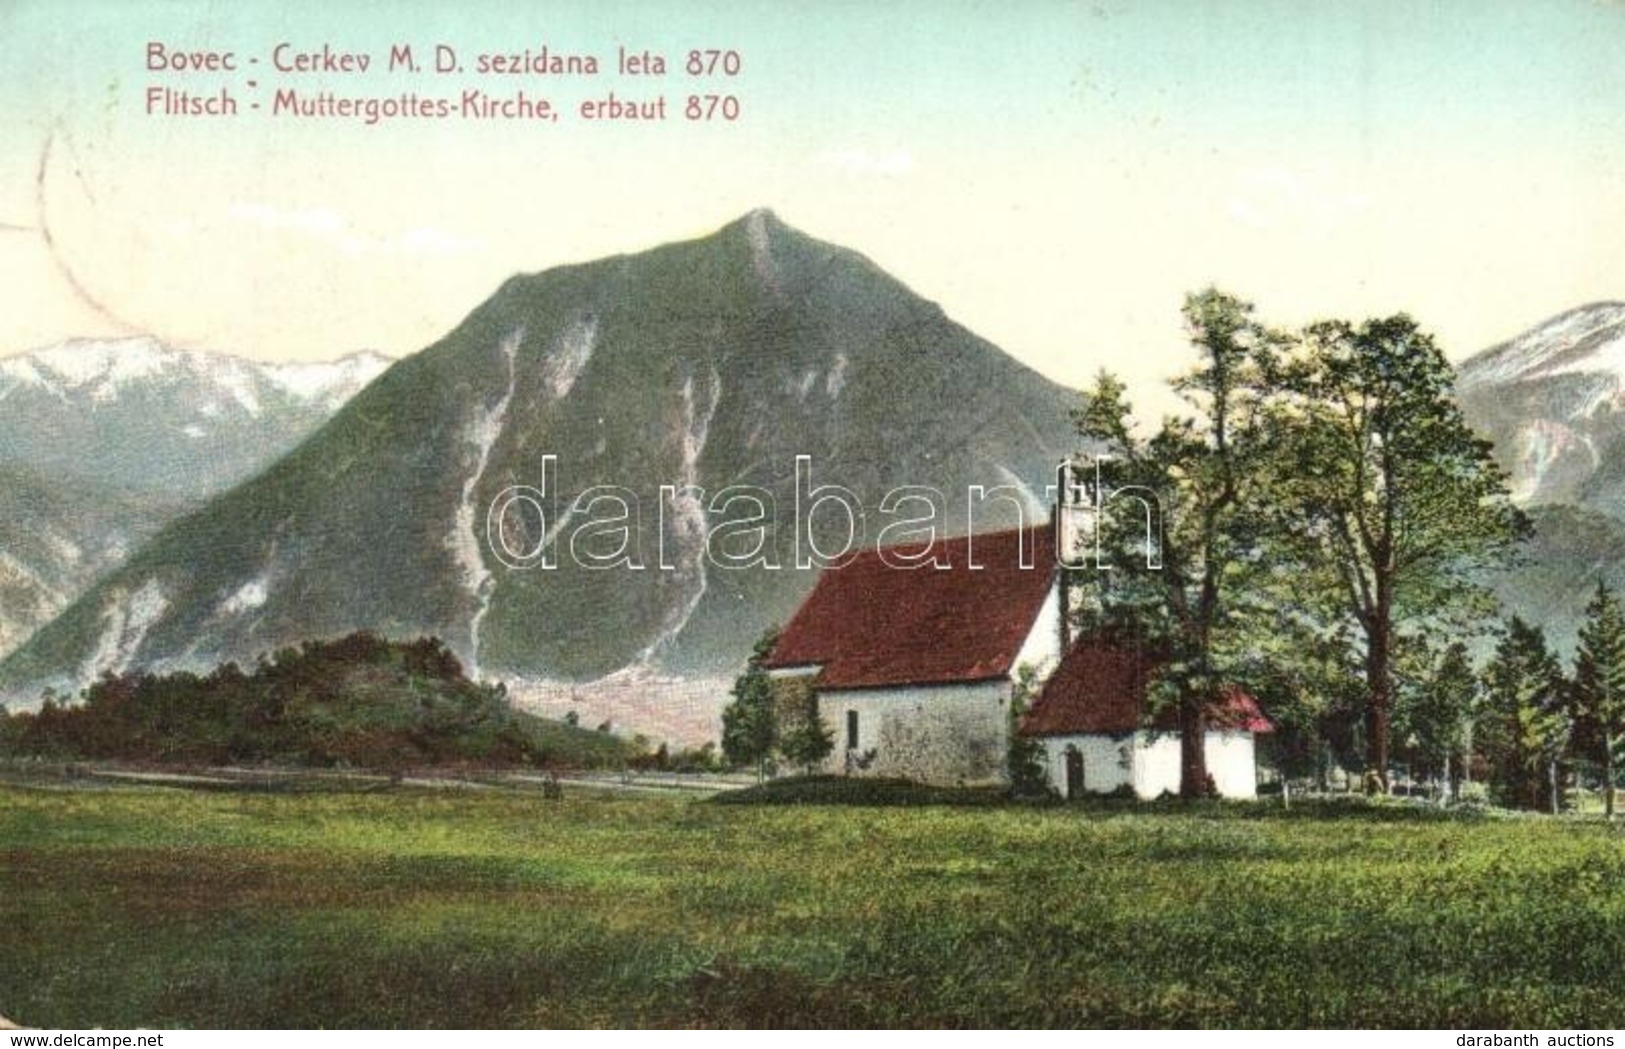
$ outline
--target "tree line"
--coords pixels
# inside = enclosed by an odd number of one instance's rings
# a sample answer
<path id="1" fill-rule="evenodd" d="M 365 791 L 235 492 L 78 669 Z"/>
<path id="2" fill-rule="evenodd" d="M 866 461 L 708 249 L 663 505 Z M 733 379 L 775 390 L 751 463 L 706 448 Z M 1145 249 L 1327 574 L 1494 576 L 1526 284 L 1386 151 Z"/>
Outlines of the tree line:
<path id="1" fill-rule="evenodd" d="M 1487 443 L 1467 425 L 1453 396 L 1454 372 L 1432 337 L 1405 314 L 1363 322 L 1321 321 L 1290 332 L 1261 323 L 1252 305 L 1213 288 L 1188 296 L 1182 311 L 1197 363 L 1171 384 L 1186 408 L 1152 425 L 1135 416 L 1118 378 L 1102 371 L 1075 412 L 1076 431 L 1103 463 L 1091 535 L 1108 569 L 1078 574 L 1080 629 L 1127 629 L 1169 656 L 1155 699 L 1178 710 L 1184 795 L 1205 792 L 1205 726 L 1223 685 L 1240 682 L 1258 696 L 1279 728 L 1277 750 L 1284 771 L 1302 774 L 1329 762 L 1363 764 L 1366 789 L 1386 793 L 1397 756 L 1409 759 L 1414 772 L 1454 785 L 1477 770 L 1505 803 L 1552 810 L 1560 803 L 1566 761 L 1594 766 L 1613 814 L 1614 749 L 1625 726 L 1625 619 L 1614 596 L 1598 584 L 1572 674 L 1565 674 L 1539 629 L 1515 618 L 1505 622 L 1482 579 L 1532 534 Z M 1110 496 L 1121 489 L 1154 493 L 1160 506 L 1150 528 L 1122 527 Z M 1481 671 L 1472 657 L 1494 647 Z"/>
<path id="2" fill-rule="evenodd" d="M 1507 623 L 1484 672 L 1474 676 L 1462 642 L 1452 643 L 1444 653 L 1432 689 L 1419 689 L 1403 720 L 1424 774 L 1440 779 L 1454 795 L 1475 759 L 1481 763 L 1501 804 L 1556 813 L 1564 806 L 1565 786 L 1581 768 L 1592 773 L 1603 787 L 1605 813 L 1610 820 L 1616 812 L 1615 757 L 1625 726 L 1625 618 L 1617 596 L 1599 582 L 1580 632 L 1572 672 L 1566 673 L 1559 659 L 1550 651 L 1540 628 L 1513 616 Z"/>

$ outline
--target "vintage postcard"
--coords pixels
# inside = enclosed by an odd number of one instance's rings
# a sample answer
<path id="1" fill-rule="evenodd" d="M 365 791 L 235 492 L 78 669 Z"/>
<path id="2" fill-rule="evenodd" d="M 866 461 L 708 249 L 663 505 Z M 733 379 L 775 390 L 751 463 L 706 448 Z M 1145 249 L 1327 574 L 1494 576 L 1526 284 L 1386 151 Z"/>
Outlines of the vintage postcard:
<path id="1" fill-rule="evenodd" d="M 1455 0 L 1425 4 L 1270 0 L 474 3 L 8 0 L 0 8 L 0 826 L 0 1025 L 48 1031 L 335 1028 L 1437 1028 L 1470 1045 L 1608 1046 L 1624 1021 L 1625 863 L 1615 816 L 1625 697 L 1625 6 L 1608 0 Z"/>

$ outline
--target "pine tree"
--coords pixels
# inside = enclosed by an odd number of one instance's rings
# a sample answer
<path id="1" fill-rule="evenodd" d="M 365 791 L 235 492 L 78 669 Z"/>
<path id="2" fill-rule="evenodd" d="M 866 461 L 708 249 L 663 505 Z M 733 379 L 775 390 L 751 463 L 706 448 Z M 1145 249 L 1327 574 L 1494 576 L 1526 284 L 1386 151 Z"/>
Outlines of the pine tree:
<path id="1" fill-rule="evenodd" d="M 1459 778 L 1461 757 L 1465 750 L 1473 710 L 1476 704 L 1478 684 L 1465 644 L 1459 641 L 1451 644 L 1414 688 L 1408 689 L 1396 716 L 1407 737 L 1413 740 L 1416 756 L 1426 774 L 1444 778 L 1451 796 L 1455 795 Z"/>
<path id="2" fill-rule="evenodd" d="M 1498 783 L 1508 800 L 1533 809 L 1547 808 L 1555 814 L 1560 806 L 1558 764 L 1569 740 L 1570 721 L 1566 705 L 1568 688 L 1557 659 L 1547 647 L 1542 631 L 1515 616 L 1510 621 L 1485 674 L 1482 715 L 1478 723 L 1477 741 L 1491 759 Z"/>
<path id="3" fill-rule="evenodd" d="M 1604 776 L 1605 810 L 1608 819 L 1613 819 L 1616 811 L 1615 750 L 1625 729 L 1625 613 L 1609 589 L 1599 581 L 1596 593 L 1587 609 L 1585 622 L 1580 631 L 1572 696 L 1574 714 L 1601 760 Z"/>

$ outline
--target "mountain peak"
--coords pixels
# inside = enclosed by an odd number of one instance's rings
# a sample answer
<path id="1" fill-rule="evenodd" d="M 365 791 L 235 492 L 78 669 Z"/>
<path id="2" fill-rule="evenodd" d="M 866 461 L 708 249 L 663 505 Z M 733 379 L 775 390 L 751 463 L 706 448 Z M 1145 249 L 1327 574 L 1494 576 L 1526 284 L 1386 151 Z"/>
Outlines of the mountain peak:
<path id="1" fill-rule="evenodd" d="M 24 371 L 36 376 L 42 366 L 70 385 L 80 386 L 99 379 L 114 383 L 147 377 L 173 365 L 178 358 L 177 353 L 150 335 L 107 339 L 76 338 L 36 350 L 1 363 L 0 367 L 13 364 L 20 374 Z"/>
<path id="2" fill-rule="evenodd" d="M 173 347 L 150 335 L 104 339 L 76 338 L 0 360 L 0 389 L 32 387 L 62 400 L 85 399 L 99 404 L 116 400 L 122 390 L 135 386 L 185 383 L 196 389 L 216 388 L 254 415 L 260 410 L 256 387 L 264 383 L 301 402 L 324 402 L 330 409 L 338 406 L 393 362 L 375 351 L 360 351 L 329 362 L 275 362 L 255 361 L 223 353 Z"/>
<path id="3" fill-rule="evenodd" d="M 772 210 L 766 207 L 757 207 L 720 230 L 718 236 L 727 237 L 743 235 L 749 247 L 752 267 L 759 279 L 777 296 L 783 293 L 784 285 L 780 259 L 776 258 L 783 245 L 785 235 L 792 229 L 784 224 Z"/>
<path id="4" fill-rule="evenodd" d="M 1574 308 L 1554 316 L 1510 340 L 1470 357 L 1460 368 L 1461 386 L 1489 385 L 1580 373 L 1625 376 L 1625 302 L 1601 301 Z"/>
<path id="5" fill-rule="evenodd" d="M 4 661 L 0 690 L 95 676 L 101 669 L 194 665 L 360 628 L 442 637 L 480 672 L 579 681 L 641 666 L 666 674 L 730 673 L 765 625 L 783 620 L 811 585 L 814 572 L 795 568 L 800 531 L 771 517 L 808 483 L 843 486 L 861 508 L 878 506 L 903 482 L 950 493 L 992 484 L 1041 485 L 1070 440 L 1070 395 L 963 328 L 857 252 L 794 230 L 763 207 L 688 241 L 511 278 L 439 342 L 399 364 L 287 455 L 164 532 Z M 715 495 L 741 485 L 765 513 L 754 555 L 730 547 L 725 567 L 711 538 L 726 521 Z M 605 548 L 604 500 L 580 495 L 613 489 L 633 513 L 619 554 Z M 1010 526 L 1014 512 L 1001 503 L 935 522 L 945 533 Z M 556 510 L 508 497 L 538 484 L 561 501 Z M 874 538 L 859 512 L 844 539 L 850 546 Z M 841 525 L 823 513 L 815 526 L 837 542 Z M 520 552 L 537 557 L 537 573 L 515 569 Z"/>
<path id="6" fill-rule="evenodd" d="M 763 242 L 774 244 L 786 237 L 812 239 L 784 221 L 773 209 L 764 206 L 752 209 L 726 225 L 718 233 L 722 237 L 743 235 L 751 239 L 752 243 Z"/>
<path id="7" fill-rule="evenodd" d="M 1508 340 L 1465 361 L 1459 370 L 1458 395 L 1469 422 L 1494 443 L 1497 458 L 1511 477 L 1513 500 L 1523 503 L 1577 502 L 1609 513 L 1625 509 L 1625 496 L 1616 466 L 1625 438 L 1625 302 L 1598 302 L 1565 311 Z"/>

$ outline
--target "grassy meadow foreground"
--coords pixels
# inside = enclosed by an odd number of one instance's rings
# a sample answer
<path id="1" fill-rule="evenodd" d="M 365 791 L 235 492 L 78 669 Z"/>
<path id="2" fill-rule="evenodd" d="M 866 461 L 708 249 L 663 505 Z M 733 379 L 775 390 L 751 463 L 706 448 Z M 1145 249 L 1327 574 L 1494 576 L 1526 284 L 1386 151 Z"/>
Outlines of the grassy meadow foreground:
<path id="1" fill-rule="evenodd" d="M 1597 822 L 1439 816 L 1396 806 L 1220 806 L 1192 811 L 1102 803 L 1091 807 L 745 805 L 567 788 L 561 801 L 513 790 L 243 793 L 144 788 L 58 789 L 0 784 L 0 1012 L 24 1024 L 51 1027 L 357 1027 L 901 1025 L 1625 1027 L 1625 854 L 1616 831 Z"/>

